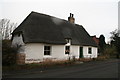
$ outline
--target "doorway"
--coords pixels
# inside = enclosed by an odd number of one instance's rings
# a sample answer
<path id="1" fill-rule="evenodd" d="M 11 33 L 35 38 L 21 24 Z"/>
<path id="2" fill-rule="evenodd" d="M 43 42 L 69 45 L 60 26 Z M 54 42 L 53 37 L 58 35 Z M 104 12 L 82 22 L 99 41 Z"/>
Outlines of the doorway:
<path id="1" fill-rule="evenodd" d="M 79 52 L 79 58 L 83 58 L 83 47 L 80 47 Z"/>

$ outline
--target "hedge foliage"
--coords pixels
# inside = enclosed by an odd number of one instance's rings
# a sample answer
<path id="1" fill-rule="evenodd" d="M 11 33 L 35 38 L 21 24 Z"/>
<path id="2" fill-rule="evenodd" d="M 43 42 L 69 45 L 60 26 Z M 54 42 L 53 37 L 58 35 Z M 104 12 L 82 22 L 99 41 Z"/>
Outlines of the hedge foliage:
<path id="1" fill-rule="evenodd" d="M 16 54 L 17 50 L 16 49 L 11 47 L 11 41 L 9 40 L 3 40 L 2 43 L 2 63 L 3 67 L 5 65 L 12 65 L 16 64 Z"/>

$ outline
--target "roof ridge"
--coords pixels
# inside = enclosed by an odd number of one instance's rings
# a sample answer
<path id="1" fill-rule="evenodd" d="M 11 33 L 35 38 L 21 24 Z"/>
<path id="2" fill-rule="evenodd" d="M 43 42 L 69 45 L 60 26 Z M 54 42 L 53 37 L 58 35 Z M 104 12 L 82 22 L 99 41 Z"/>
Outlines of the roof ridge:
<path id="1" fill-rule="evenodd" d="M 56 18 L 67 22 L 70 23 L 68 20 L 64 19 L 54 16 L 53 16 L 46 14 L 33 11 L 31 11 L 31 12 L 28 16 L 31 14 L 35 13 L 35 14 L 47 16 L 52 18 Z M 81 26 L 80 24 L 79 26 Z M 73 23 L 72 22 L 72 24 L 73 24 Z M 78 25 L 78 24 L 77 23 L 77 25 Z"/>

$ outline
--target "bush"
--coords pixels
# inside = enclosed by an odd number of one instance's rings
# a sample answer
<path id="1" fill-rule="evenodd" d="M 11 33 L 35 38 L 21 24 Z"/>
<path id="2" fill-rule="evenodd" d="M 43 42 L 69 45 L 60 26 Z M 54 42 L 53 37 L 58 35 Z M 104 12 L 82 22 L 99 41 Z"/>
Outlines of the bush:
<path id="1" fill-rule="evenodd" d="M 110 58 L 111 57 L 116 56 L 117 52 L 116 48 L 114 47 L 116 46 L 110 46 L 106 47 L 103 53 L 104 56 L 106 56 Z"/>
<path id="2" fill-rule="evenodd" d="M 90 58 L 79 58 L 79 61 L 86 62 L 92 61 L 94 59 Z"/>
<path id="3" fill-rule="evenodd" d="M 95 61 L 103 61 L 108 59 L 110 57 L 106 56 L 97 56 L 99 57 L 95 58 Z"/>
<path id="4" fill-rule="evenodd" d="M 17 53 L 16 49 L 11 47 L 11 41 L 9 40 L 3 40 L 2 43 L 2 63 L 3 67 L 5 65 L 12 65 L 16 63 L 16 51 Z"/>

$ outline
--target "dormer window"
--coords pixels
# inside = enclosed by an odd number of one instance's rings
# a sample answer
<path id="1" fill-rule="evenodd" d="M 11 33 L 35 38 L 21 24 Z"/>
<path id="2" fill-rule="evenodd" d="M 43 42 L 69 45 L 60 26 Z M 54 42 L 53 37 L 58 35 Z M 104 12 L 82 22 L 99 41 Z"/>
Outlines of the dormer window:
<path id="1" fill-rule="evenodd" d="M 65 39 L 67 43 L 71 43 L 71 39 L 67 39 L 69 38 Z"/>

